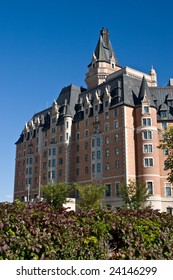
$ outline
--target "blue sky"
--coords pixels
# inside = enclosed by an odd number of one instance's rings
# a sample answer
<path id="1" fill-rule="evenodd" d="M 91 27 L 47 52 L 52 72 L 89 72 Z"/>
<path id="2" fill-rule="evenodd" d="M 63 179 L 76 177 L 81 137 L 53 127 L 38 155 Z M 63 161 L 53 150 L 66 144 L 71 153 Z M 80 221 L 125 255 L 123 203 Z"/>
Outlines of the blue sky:
<path id="1" fill-rule="evenodd" d="M 70 1 L 48 0 L 0 0 L 0 100 L 1 104 L 0 155 L 0 201 L 12 201 L 14 181 L 15 157 L 15 144 L 26 122 L 32 118 L 33 114 L 42 110 L 51 105 L 58 96 L 62 87 L 72 84 L 85 87 L 85 74 L 98 40 L 100 31 L 103 26 L 109 29 L 111 43 L 121 66 L 128 66 L 139 70 L 148 73 L 153 65 L 157 73 L 159 86 L 164 86 L 173 75 L 173 39 L 172 18 L 173 4 L 172 0 L 158 1 L 154 0 L 139 1 L 118 1 L 114 0 L 104 1 L 82 1 L 76 0 Z"/>

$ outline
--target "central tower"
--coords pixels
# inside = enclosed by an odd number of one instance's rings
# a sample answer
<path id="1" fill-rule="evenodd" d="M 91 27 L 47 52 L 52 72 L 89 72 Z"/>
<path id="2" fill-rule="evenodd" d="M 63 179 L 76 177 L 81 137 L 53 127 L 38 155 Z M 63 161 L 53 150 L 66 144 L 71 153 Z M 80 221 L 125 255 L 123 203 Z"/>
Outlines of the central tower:
<path id="1" fill-rule="evenodd" d="M 117 71 L 118 70 L 122 68 L 118 65 L 118 62 L 115 54 L 112 47 L 109 37 L 109 33 L 107 29 L 103 28 L 100 32 L 100 36 L 95 50 L 93 54 L 91 62 L 88 66 L 88 72 L 87 72 L 85 81 L 87 85 L 87 88 L 90 89 L 97 86 L 102 83 L 106 81 L 106 77 L 110 74 Z"/>

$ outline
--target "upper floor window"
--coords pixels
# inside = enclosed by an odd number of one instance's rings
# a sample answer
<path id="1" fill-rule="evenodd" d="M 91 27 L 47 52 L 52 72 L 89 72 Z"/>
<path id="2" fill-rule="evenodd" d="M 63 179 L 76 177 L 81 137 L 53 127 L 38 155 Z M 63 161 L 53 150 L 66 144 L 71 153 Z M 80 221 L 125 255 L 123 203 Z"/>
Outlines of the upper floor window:
<path id="1" fill-rule="evenodd" d="M 152 139 L 152 131 L 148 130 L 149 131 L 143 131 L 142 135 L 144 140 Z"/>
<path id="2" fill-rule="evenodd" d="M 160 114 L 161 119 L 162 118 L 166 118 L 166 111 L 161 111 Z"/>
<path id="3" fill-rule="evenodd" d="M 114 128 L 117 129 L 118 129 L 118 120 L 115 120 L 114 123 Z"/>
<path id="4" fill-rule="evenodd" d="M 101 142 L 100 138 L 97 138 L 97 146 L 100 147 Z"/>
<path id="5" fill-rule="evenodd" d="M 106 109 L 107 107 L 108 109 L 109 103 L 109 101 L 107 99 L 104 104 Z"/>
<path id="6" fill-rule="evenodd" d="M 142 121 L 142 126 L 151 126 L 151 118 L 143 118 Z"/>
<path id="7" fill-rule="evenodd" d="M 107 110 L 104 115 L 105 119 L 109 119 L 109 112 Z"/>
<path id="8" fill-rule="evenodd" d="M 80 138 L 80 134 L 78 132 L 76 135 L 76 140 L 79 140 Z"/>
<path id="9" fill-rule="evenodd" d="M 143 108 L 143 113 L 145 114 L 149 114 L 150 110 L 149 112 L 149 106 L 148 105 L 144 105 Z"/>
<path id="10" fill-rule="evenodd" d="M 162 125 L 162 129 L 165 130 L 167 129 L 167 123 L 166 122 L 162 122 L 161 125 Z"/>
<path id="11" fill-rule="evenodd" d="M 108 144 L 109 144 L 109 137 L 106 137 L 105 139 L 105 143 Z"/>
<path id="12" fill-rule="evenodd" d="M 99 163 L 97 163 L 97 171 L 98 173 L 101 172 L 101 164 Z"/>
<path id="13" fill-rule="evenodd" d="M 104 126 L 104 131 L 107 132 L 109 131 L 109 123 L 106 123 Z"/>
<path id="14" fill-rule="evenodd" d="M 153 148 L 152 144 L 144 144 L 143 147 L 143 152 L 146 153 L 152 153 L 153 152 Z"/>
<path id="15" fill-rule="evenodd" d="M 154 163 L 153 158 L 144 158 L 144 167 L 153 167 L 154 165 Z"/>

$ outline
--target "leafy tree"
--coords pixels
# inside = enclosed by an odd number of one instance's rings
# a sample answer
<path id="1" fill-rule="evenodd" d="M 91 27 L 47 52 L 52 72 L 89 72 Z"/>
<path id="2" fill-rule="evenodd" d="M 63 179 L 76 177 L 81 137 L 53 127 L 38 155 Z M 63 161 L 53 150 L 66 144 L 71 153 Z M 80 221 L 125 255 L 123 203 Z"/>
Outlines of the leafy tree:
<path id="1" fill-rule="evenodd" d="M 80 203 L 78 205 L 80 209 L 85 210 L 93 210 L 100 209 L 101 207 L 101 203 L 104 196 L 105 186 L 101 185 L 88 184 L 86 185 L 75 184 L 74 186 L 77 191 L 78 191 Z"/>
<path id="2" fill-rule="evenodd" d="M 170 183 L 173 183 L 173 126 L 169 126 L 163 135 L 163 140 L 159 141 L 162 143 L 157 147 L 159 148 L 165 150 L 163 149 L 168 149 L 168 155 L 167 159 L 165 163 L 166 163 L 165 168 L 168 169 L 169 169 L 168 175 L 168 179 Z"/>
<path id="3" fill-rule="evenodd" d="M 41 189 L 42 195 L 45 200 L 50 204 L 57 208 L 62 207 L 63 204 L 67 202 L 67 198 L 68 198 L 71 191 L 71 190 L 68 184 L 63 182 L 59 183 L 50 183 L 47 185 L 42 186 Z"/>
<path id="4" fill-rule="evenodd" d="M 126 207 L 130 209 L 140 209 L 144 207 L 144 203 L 147 199 L 149 196 L 146 185 L 137 181 L 136 182 L 131 180 L 128 181 L 130 182 L 126 185 L 127 184 L 121 184 L 120 187 L 120 191 L 121 195 Z"/>

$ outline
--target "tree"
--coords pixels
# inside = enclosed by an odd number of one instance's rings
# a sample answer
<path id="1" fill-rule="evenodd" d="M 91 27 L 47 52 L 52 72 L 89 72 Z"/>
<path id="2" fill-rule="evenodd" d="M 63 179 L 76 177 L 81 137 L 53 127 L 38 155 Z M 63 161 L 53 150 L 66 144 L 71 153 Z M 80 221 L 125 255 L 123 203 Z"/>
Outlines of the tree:
<path id="1" fill-rule="evenodd" d="M 79 208 L 83 210 L 96 210 L 101 208 L 101 203 L 104 196 L 105 186 L 101 185 L 88 184 L 86 185 L 75 184 L 74 187 L 77 191 L 79 195 Z"/>
<path id="2" fill-rule="evenodd" d="M 67 198 L 68 198 L 71 191 L 71 190 L 68 184 L 63 182 L 59 183 L 50 183 L 47 185 L 42 186 L 41 189 L 42 195 L 45 200 L 50 204 L 57 208 L 62 207 L 63 204 L 67 202 Z"/>
<path id="3" fill-rule="evenodd" d="M 167 149 L 167 152 L 168 156 L 165 163 L 165 169 L 169 169 L 168 175 L 168 179 L 170 183 L 173 183 L 173 126 L 169 126 L 163 135 L 163 140 L 159 141 L 162 143 L 157 147 L 164 150 Z"/>
<path id="4" fill-rule="evenodd" d="M 129 180 L 129 183 L 127 184 L 120 184 L 120 191 L 121 195 L 126 207 L 130 209 L 140 209 L 144 207 L 144 203 L 147 199 L 149 196 L 146 184 L 135 181 Z"/>

